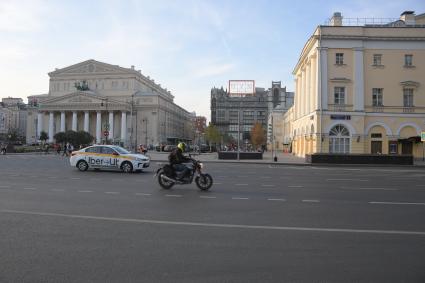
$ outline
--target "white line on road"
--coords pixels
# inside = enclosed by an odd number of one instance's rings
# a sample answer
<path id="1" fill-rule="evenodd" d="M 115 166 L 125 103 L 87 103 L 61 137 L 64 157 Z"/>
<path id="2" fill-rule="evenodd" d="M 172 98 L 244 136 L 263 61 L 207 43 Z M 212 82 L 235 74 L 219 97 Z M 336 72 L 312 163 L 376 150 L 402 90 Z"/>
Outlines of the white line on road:
<path id="1" fill-rule="evenodd" d="M 399 189 L 391 188 L 375 188 L 371 187 L 367 188 L 362 188 L 346 187 L 340 187 L 340 189 L 358 190 L 378 190 L 391 191 L 395 191 Z"/>
<path id="2" fill-rule="evenodd" d="M 321 202 L 318 200 L 313 200 L 305 199 L 307 200 L 302 200 L 302 202 L 317 203 Z"/>
<path id="3" fill-rule="evenodd" d="M 261 187 L 275 187 L 275 185 L 269 184 L 263 184 L 265 185 L 261 185 Z"/>
<path id="4" fill-rule="evenodd" d="M 251 225 L 230 224 L 226 224 L 194 222 L 172 221 L 155 220 L 145 219 L 123 218 L 106 217 L 82 215 L 51 213 L 29 211 L 7 210 L 1 210 L 1 213 L 17 214 L 37 216 L 41 216 L 58 217 L 75 219 L 94 220 L 131 223 L 144 224 L 176 225 L 183 226 L 218 228 L 250 229 L 255 230 L 265 230 L 286 231 L 309 232 L 320 232 L 343 233 L 368 234 L 381 234 L 400 235 L 421 236 L 425 236 L 425 231 L 415 231 L 395 230 L 355 229 L 333 228 L 328 228 L 285 226 L 273 226 Z"/>
<path id="5" fill-rule="evenodd" d="M 174 197 L 179 198 L 183 196 L 181 195 L 177 195 L 167 194 L 164 196 L 169 197 Z"/>
<path id="6" fill-rule="evenodd" d="M 84 193 L 90 193 L 94 191 L 89 190 L 80 190 L 77 192 Z"/>
<path id="7" fill-rule="evenodd" d="M 369 202 L 369 204 L 376 204 L 393 205 L 425 205 L 425 203 L 421 203 L 405 202 L 381 202 L 371 201 L 373 202 Z"/>
<path id="8" fill-rule="evenodd" d="M 151 194 L 147 193 L 135 193 L 135 195 L 142 196 L 151 196 Z"/>
<path id="9" fill-rule="evenodd" d="M 25 190 L 38 190 L 36 188 L 28 187 L 26 188 L 22 188 Z"/>
<path id="10" fill-rule="evenodd" d="M 215 199 L 218 197 L 212 196 L 200 196 L 200 198 L 207 199 Z"/>
<path id="11" fill-rule="evenodd" d="M 120 194 L 120 192 L 103 192 L 106 194 Z"/>
<path id="12" fill-rule="evenodd" d="M 370 180 L 362 179 L 326 179 L 326 181 L 357 181 L 366 182 Z"/>
<path id="13" fill-rule="evenodd" d="M 11 188 L 11 186 L 0 185 L 0 188 Z"/>
<path id="14" fill-rule="evenodd" d="M 272 198 L 270 198 L 266 200 L 270 201 L 286 201 L 286 199 Z"/>
<path id="15" fill-rule="evenodd" d="M 233 200 L 247 200 L 250 198 L 242 197 L 232 197 Z"/>

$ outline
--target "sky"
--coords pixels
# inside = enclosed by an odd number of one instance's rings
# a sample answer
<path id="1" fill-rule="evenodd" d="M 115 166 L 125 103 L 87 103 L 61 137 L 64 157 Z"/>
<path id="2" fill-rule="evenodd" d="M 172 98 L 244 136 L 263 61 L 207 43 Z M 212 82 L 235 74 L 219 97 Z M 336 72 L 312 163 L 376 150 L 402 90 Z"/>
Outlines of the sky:
<path id="1" fill-rule="evenodd" d="M 337 11 L 347 18 L 398 18 L 404 10 L 413 10 L 418 14 L 425 13 L 425 0 L 374 0 L 345 1 L 341 0 L 318 1 L 228 0 L 106 0 L 102 1 L 70 0 L 0 0 L 0 97 L 22 97 L 26 102 L 28 95 L 48 93 L 48 73 L 57 68 L 63 68 L 90 59 L 128 68 L 132 65 L 173 93 L 175 102 L 190 112 L 195 111 L 199 115 L 210 117 L 210 91 L 213 86 L 226 88 L 229 80 L 241 79 L 255 80 L 255 86 L 269 88 L 272 81 L 281 81 L 288 91 L 294 91 L 293 70 L 305 43 L 318 25 L 323 24 Z"/>

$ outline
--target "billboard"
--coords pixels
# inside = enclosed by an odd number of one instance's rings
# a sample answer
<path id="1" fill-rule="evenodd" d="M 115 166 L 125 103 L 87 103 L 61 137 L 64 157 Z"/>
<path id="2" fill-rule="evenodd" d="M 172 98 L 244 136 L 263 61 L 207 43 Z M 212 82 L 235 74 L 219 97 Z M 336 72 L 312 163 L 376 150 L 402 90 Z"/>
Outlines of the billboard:
<path id="1" fill-rule="evenodd" d="M 234 96 L 238 96 L 253 95 L 255 92 L 255 81 L 253 80 L 229 80 L 229 95 Z"/>

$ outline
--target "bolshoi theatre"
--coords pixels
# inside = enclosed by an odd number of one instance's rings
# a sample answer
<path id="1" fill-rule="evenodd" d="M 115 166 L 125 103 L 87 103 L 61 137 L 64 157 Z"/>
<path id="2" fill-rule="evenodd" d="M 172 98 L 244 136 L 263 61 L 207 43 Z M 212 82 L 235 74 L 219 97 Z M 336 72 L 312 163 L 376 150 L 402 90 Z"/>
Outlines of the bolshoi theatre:
<path id="1" fill-rule="evenodd" d="M 28 96 L 28 107 L 27 143 L 33 143 L 39 141 L 42 130 L 48 134 L 48 142 L 54 142 L 54 135 L 59 132 L 64 132 L 69 130 L 89 132 L 95 139 L 95 143 L 106 143 L 119 144 L 132 148 L 137 145 L 142 144 L 146 145 L 173 144 L 179 141 L 190 142 L 193 137 L 192 114 L 174 103 L 174 96 L 166 89 L 149 77 L 144 75 L 133 67 L 126 68 L 93 60 L 89 60 L 49 72 L 49 90 L 47 94 Z"/>

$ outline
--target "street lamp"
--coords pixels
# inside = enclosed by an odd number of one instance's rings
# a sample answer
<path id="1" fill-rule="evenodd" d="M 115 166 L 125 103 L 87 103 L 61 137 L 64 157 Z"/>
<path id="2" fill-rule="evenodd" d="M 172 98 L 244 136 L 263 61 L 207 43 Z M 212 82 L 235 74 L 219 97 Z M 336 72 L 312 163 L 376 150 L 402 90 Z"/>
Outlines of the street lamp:
<path id="1" fill-rule="evenodd" d="M 142 121 L 144 124 L 145 122 L 145 146 L 149 146 L 147 145 L 148 141 L 148 120 L 147 118 L 143 118 Z"/>

